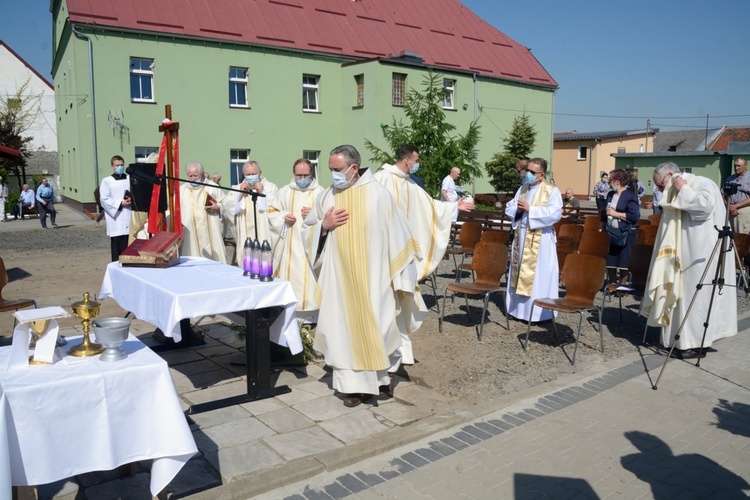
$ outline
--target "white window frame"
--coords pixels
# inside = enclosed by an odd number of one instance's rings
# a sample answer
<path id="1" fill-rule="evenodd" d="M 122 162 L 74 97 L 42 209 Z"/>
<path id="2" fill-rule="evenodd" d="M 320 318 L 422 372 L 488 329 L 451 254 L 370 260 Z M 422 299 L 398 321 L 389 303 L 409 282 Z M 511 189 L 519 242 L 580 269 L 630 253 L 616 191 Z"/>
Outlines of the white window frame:
<path id="1" fill-rule="evenodd" d="M 130 57 L 129 61 L 130 67 L 129 75 L 147 76 L 150 84 L 152 99 L 136 98 L 131 96 L 131 102 L 142 103 L 152 103 L 156 102 L 154 80 L 154 73 L 153 69 L 155 63 L 154 59 L 135 57 Z M 141 61 L 150 61 L 149 69 L 147 70 L 133 68 L 133 62 L 134 60 Z M 132 95 L 132 86 L 130 89 Z M 140 78 L 139 81 L 143 81 Z"/>
<path id="2" fill-rule="evenodd" d="M 232 172 L 236 172 L 236 180 L 238 184 L 244 177 L 244 173 L 243 175 L 242 169 L 244 165 L 250 158 L 250 149 L 230 149 L 230 180 L 232 177 Z"/>
<path id="3" fill-rule="evenodd" d="M 248 80 L 249 68 L 229 66 L 229 108 L 249 108 L 248 89 Z M 244 104 L 232 104 L 233 88 L 233 84 L 240 86 L 244 92 Z M 243 78 L 232 76 L 232 70 L 237 70 L 244 71 L 245 77 Z"/>
<path id="4" fill-rule="evenodd" d="M 320 112 L 319 93 L 320 75 L 303 74 L 303 101 L 302 106 L 304 112 Z M 314 96 L 314 107 L 307 107 L 311 104 L 307 98 L 308 94 Z M 308 79 L 314 79 L 314 83 L 309 82 Z"/>
<path id="5" fill-rule="evenodd" d="M 582 161 L 587 159 L 588 158 L 589 148 L 586 146 L 578 146 L 577 160 Z"/>
<path id="6" fill-rule="evenodd" d="M 150 154 L 159 152 L 159 147 L 154 147 L 145 146 L 141 147 L 134 147 L 134 158 L 136 163 L 145 163 L 147 158 Z"/>
<path id="7" fill-rule="evenodd" d="M 303 150 L 302 157 L 308 160 L 312 164 L 315 178 L 318 178 L 318 168 L 320 153 L 322 151 L 316 150 Z"/>
<path id="8" fill-rule="evenodd" d="M 455 109 L 455 94 L 456 80 L 452 79 L 444 78 L 443 81 L 444 91 L 443 104 L 443 108 L 452 110 Z"/>

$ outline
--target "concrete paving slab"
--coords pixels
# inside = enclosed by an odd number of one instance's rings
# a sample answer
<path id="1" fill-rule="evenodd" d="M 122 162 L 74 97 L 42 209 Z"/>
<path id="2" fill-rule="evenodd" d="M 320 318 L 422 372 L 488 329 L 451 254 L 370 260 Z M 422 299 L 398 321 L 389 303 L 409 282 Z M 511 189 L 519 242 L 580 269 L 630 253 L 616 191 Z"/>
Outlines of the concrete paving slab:
<path id="1" fill-rule="evenodd" d="M 198 414 L 190 415 L 190 419 L 197 424 L 200 429 L 204 429 L 218 425 L 225 424 L 233 421 L 240 420 L 250 417 L 252 415 L 241 406 L 237 405 L 204 412 Z"/>
<path id="2" fill-rule="evenodd" d="M 317 398 L 295 404 L 292 407 L 314 421 L 320 422 L 332 419 L 345 414 L 357 411 L 367 404 L 354 408 L 349 408 L 344 406 L 342 400 L 336 397 L 319 397 Z"/>
<path id="3" fill-rule="evenodd" d="M 230 397 L 247 394 L 247 384 L 245 380 L 235 380 L 215 386 L 197 389 L 193 388 L 188 391 L 184 391 L 180 393 L 182 399 L 191 404 L 197 404 L 215 401 Z"/>
<path id="4" fill-rule="evenodd" d="M 375 414 L 379 415 L 396 424 L 402 426 L 425 417 L 431 414 L 429 409 L 422 407 L 414 406 L 396 401 L 400 404 L 388 404 L 372 408 L 372 410 Z"/>
<path id="5" fill-rule="evenodd" d="M 206 453 L 205 458 L 220 474 L 223 482 L 229 482 L 236 477 L 283 463 L 284 459 L 270 447 L 261 441 L 257 440 L 235 446 L 223 447 L 215 451 Z"/>
<path id="6" fill-rule="evenodd" d="M 192 434 L 200 451 L 204 453 L 214 452 L 222 448 L 235 446 L 257 440 L 261 438 L 274 435 L 274 431 L 254 417 L 249 417 L 198 430 Z"/>
<path id="7" fill-rule="evenodd" d="M 315 422 L 294 409 L 289 407 L 262 414 L 256 416 L 259 420 L 278 433 L 281 434 L 299 430 L 315 425 Z"/>
<path id="8" fill-rule="evenodd" d="M 315 426 L 310 428 L 269 437 L 263 440 L 286 460 L 290 460 L 344 447 L 342 442 L 334 438 L 320 427 Z"/>
<path id="9" fill-rule="evenodd" d="M 360 411 L 340 416 L 320 423 L 320 425 L 332 435 L 343 442 L 349 444 L 376 434 L 387 431 L 388 427 L 384 425 L 369 411 Z"/>

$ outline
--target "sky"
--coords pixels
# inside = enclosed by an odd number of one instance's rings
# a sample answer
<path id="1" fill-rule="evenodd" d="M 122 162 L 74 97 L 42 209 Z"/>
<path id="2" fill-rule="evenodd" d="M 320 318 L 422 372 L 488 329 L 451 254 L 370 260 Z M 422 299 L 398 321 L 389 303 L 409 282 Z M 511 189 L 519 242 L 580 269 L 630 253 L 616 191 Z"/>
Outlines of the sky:
<path id="1" fill-rule="evenodd" d="M 750 125 L 750 57 L 748 53 L 750 0 L 717 0 L 710 2 L 691 0 L 630 0 L 626 2 L 575 0 L 569 2 L 538 0 L 534 2 L 494 0 L 461 0 L 464 4 L 488 23 L 528 48 L 559 85 L 554 99 L 553 128 L 555 132 L 572 131 L 585 132 L 646 129 L 648 119 L 651 127 L 663 130 L 703 129 L 709 127 Z M 51 17 L 48 0 L 0 0 L 0 38 L 45 77 L 51 80 Z M 507 112 L 524 112 L 509 103 L 505 110 L 484 108 L 488 120 Z"/>

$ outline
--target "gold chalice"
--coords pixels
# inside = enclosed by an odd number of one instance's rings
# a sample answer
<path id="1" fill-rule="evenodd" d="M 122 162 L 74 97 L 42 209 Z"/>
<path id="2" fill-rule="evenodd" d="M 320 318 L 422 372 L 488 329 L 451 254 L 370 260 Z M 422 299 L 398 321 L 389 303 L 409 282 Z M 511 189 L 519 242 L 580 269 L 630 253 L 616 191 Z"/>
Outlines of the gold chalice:
<path id="1" fill-rule="evenodd" d="M 74 346 L 69 350 L 69 354 L 73 356 L 82 357 L 94 356 L 103 352 L 105 348 L 100 344 L 90 342 L 89 336 L 90 320 L 98 315 L 101 305 L 98 301 L 90 301 L 90 295 L 88 292 L 83 294 L 84 300 L 72 304 L 72 308 L 75 315 L 82 320 L 84 332 L 83 340 L 81 344 Z"/>
<path id="2" fill-rule="evenodd" d="M 30 343 L 30 347 L 35 347 L 37 342 L 42 338 L 47 331 L 50 323 L 50 319 L 44 319 L 40 320 L 32 320 L 30 323 L 31 329 L 33 333 L 32 338 Z M 29 365 L 45 365 L 49 363 L 43 361 L 39 361 L 34 359 L 34 355 L 29 356 Z"/>

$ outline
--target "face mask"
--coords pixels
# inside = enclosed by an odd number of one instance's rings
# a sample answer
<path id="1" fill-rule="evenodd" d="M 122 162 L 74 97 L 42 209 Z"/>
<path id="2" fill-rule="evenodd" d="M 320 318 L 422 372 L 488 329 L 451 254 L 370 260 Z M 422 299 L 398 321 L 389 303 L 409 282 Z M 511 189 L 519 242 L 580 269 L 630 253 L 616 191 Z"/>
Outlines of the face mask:
<path id="1" fill-rule="evenodd" d="M 295 179 L 296 186 L 300 188 L 300 189 L 304 189 L 310 186 L 312 182 L 312 178 L 307 178 L 305 179 Z"/>
<path id="2" fill-rule="evenodd" d="M 531 172 L 527 171 L 523 179 L 523 183 L 526 184 L 531 184 L 535 182 L 536 178 L 535 174 Z"/>
<path id="3" fill-rule="evenodd" d="M 119 166 L 115 166 L 115 174 L 120 175 L 124 174 L 125 170 L 124 164 Z"/>
<path id="4" fill-rule="evenodd" d="M 201 185 L 200 181 L 191 181 L 190 184 L 193 187 L 199 187 Z"/>
<path id="5" fill-rule="evenodd" d="M 609 183 L 609 179 L 607 178 L 603 178 L 602 181 L 603 183 L 607 184 Z"/>
<path id="6" fill-rule="evenodd" d="M 245 177 L 245 181 L 249 183 L 250 185 L 254 185 L 258 183 L 260 180 L 260 175 L 246 175 Z"/>
<path id="7" fill-rule="evenodd" d="M 353 166 L 352 164 L 346 171 L 342 172 L 334 172 L 336 171 L 331 172 L 332 178 L 332 185 L 338 189 L 345 189 L 351 186 L 351 182 L 347 179 L 347 175 L 349 171 Z"/>
<path id="8" fill-rule="evenodd" d="M 411 168 L 410 170 L 410 174 L 415 174 L 419 169 L 420 165 L 419 163 L 415 163 Z"/>

